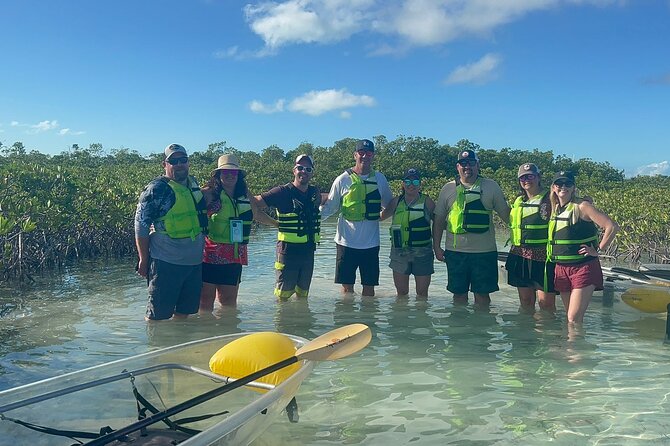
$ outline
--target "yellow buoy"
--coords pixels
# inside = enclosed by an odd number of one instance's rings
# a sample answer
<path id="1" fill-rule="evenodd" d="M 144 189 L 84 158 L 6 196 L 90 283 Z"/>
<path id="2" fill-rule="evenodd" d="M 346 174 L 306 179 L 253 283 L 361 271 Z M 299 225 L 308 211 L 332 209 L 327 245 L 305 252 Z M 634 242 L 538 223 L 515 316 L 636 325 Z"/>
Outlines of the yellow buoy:
<path id="1" fill-rule="evenodd" d="M 623 293 L 621 297 L 624 302 L 632 307 L 644 312 L 651 313 L 659 313 L 666 312 L 668 304 L 670 304 L 670 289 L 647 287 L 631 287 Z"/>
<path id="2" fill-rule="evenodd" d="M 297 351 L 292 340 L 283 334 L 271 332 L 259 332 L 242 337 L 231 342 L 220 349 L 210 358 L 209 365 L 211 371 L 220 375 L 238 379 L 294 356 Z M 300 363 L 295 363 L 257 379 L 266 384 L 278 385 L 289 377 L 300 368 Z"/>

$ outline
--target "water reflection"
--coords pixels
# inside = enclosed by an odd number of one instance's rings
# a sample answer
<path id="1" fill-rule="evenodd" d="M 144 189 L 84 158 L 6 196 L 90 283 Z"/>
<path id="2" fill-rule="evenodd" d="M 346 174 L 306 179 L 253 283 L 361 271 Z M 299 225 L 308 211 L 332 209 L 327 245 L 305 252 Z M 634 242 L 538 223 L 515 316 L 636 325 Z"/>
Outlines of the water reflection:
<path id="1" fill-rule="evenodd" d="M 150 349 L 162 348 L 182 343 L 214 336 L 237 333 L 241 332 L 240 325 L 242 321 L 240 317 L 241 311 L 235 307 L 222 307 L 216 306 L 213 313 L 201 314 L 182 320 L 154 321 L 146 323 L 146 329 L 147 343 Z"/>
<path id="2" fill-rule="evenodd" d="M 274 321 L 275 327 L 278 332 L 300 336 L 307 339 L 313 339 L 322 333 L 315 333 L 316 318 L 310 309 L 309 299 L 302 298 L 298 299 L 293 299 L 286 301 L 277 302 L 275 312 Z"/>

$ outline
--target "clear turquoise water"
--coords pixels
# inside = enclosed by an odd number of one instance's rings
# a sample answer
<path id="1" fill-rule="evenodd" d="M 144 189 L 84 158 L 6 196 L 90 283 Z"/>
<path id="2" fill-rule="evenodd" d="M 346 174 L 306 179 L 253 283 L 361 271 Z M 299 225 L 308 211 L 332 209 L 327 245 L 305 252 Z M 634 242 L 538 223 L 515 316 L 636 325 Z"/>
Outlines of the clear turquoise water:
<path id="1" fill-rule="evenodd" d="M 317 267 L 309 301 L 277 303 L 272 295 L 275 232 L 263 229 L 254 235 L 250 266 L 245 269 L 237 310 L 217 310 L 213 316 L 148 325 L 142 320 L 146 299 L 145 283 L 134 274 L 132 262 L 88 265 L 70 270 L 64 279 L 22 292 L 0 290 L 0 390 L 152 349 L 208 336 L 241 331 L 275 330 L 313 338 L 335 327 L 360 321 L 372 327 L 373 339 L 368 347 L 352 357 L 319 364 L 297 395 L 302 419 L 296 425 L 280 419 L 255 443 L 259 445 L 418 444 L 422 445 L 555 444 L 670 444 L 668 412 L 670 408 L 670 345 L 664 344 L 665 316 L 640 313 L 620 301 L 620 290 L 594 296 L 582 330 L 568 332 L 561 304 L 557 315 L 520 313 L 515 291 L 502 283 L 489 312 L 475 311 L 472 306 L 454 306 L 445 289 L 446 275 L 444 265 L 437 265 L 428 302 L 396 299 L 387 260 L 388 244 L 382 244 L 382 275 L 376 298 L 343 298 L 333 280 L 334 268 L 333 224 L 325 224 L 326 240 L 317 252 Z"/>

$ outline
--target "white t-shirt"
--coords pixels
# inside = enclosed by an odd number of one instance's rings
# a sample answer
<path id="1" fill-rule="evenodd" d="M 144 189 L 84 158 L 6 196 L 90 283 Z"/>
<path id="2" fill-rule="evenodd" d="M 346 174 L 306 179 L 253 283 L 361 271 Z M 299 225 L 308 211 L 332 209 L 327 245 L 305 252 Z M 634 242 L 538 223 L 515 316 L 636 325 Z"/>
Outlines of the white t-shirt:
<path id="1" fill-rule="evenodd" d="M 357 249 L 366 249 L 378 246 L 380 245 L 380 240 L 379 221 L 366 220 L 358 221 L 349 221 L 338 215 L 338 221 L 336 234 L 334 240 L 337 244 Z M 339 212 L 343 196 L 347 194 L 352 185 L 352 178 L 346 171 L 336 178 L 331 187 L 326 203 L 321 206 L 321 216 L 323 220 Z M 387 180 L 383 174 L 375 171 L 375 175 L 377 186 L 381 196 L 381 207 L 386 208 L 392 199 L 392 193 Z M 358 175 L 362 180 L 367 179 L 369 175 Z"/>

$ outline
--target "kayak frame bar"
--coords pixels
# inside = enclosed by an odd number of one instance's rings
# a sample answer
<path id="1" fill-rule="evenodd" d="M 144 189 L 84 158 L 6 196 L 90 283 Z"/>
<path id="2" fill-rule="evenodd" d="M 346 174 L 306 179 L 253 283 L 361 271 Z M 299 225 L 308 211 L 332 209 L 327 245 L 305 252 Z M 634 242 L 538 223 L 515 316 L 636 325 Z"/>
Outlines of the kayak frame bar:
<path id="1" fill-rule="evenodd" d="M 12 403 L 0 406 L 0 414 L 19 408 L 27 406 L 54 398 L 70 394 L 102 385 L 130 378 L 134 376 L 139 376 L 162 370 L 181 370 L 198 374 L 209 378 L 219 383 L 228 384 L 236 381 L 236 379 L 217 374 L 210 371 L 188 365 L 176 363 L 167 363 L 138 369 L 131 371 L 126 370 L 116 375 L 97 379 L 84 383 L 49 392 Z M 270 384 L 254 381 L 246 384 L 246 386 L 268 390 L 272 390 L 275 386 Z"/>

